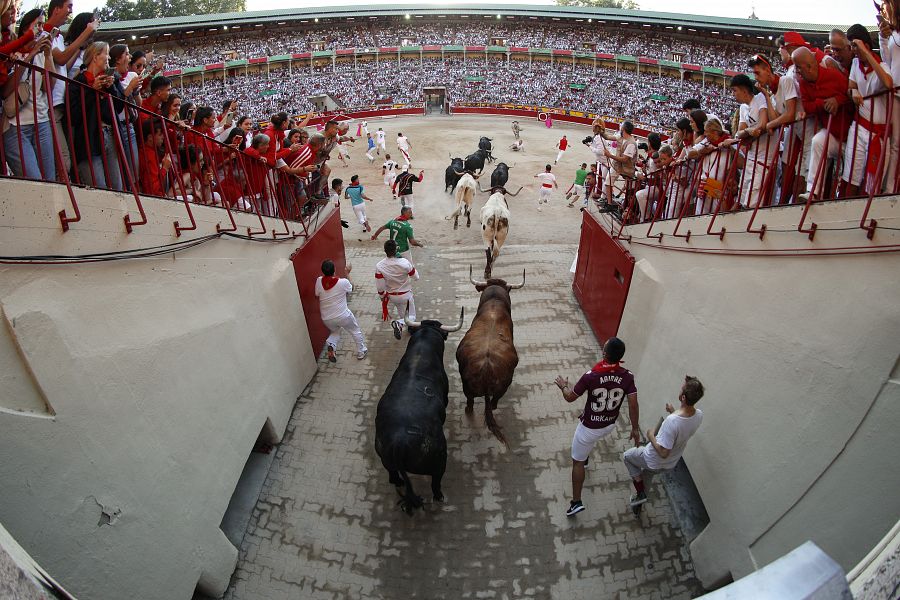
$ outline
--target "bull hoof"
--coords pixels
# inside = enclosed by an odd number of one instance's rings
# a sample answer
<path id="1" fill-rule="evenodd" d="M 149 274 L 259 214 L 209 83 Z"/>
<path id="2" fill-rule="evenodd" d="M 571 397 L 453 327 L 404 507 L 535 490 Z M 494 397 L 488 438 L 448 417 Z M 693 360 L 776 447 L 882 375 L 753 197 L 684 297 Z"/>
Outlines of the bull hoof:
<path id="1" fill-rule="evenodd" d="M 422 498 L 418 496 L 414 496 L 411 500 L 407 500 L 406 498 L 402 498 L 397 502 L 400 507 L 406 514 L 411 516 L 415 510 L 424 507 L 424 502 Z"/>
<path id="2" fill-rule="evenodd" d="M 469 221 L 466 226 L 469 227 L 471 227 L 471 221 Z"/>
<path id="3" fill-rule="evenodd" d="M 437 493 L 433 495 L 433 500 L 437 502 L 444 502 L 445 496 L 440 492 Z"/>
<path id="4" fill-rule="evenodd" d="M 492 399 L 490 403 L 491 403 L 491 406 L 492 410 L 496 410 L 498 405 L 498 400 L 496 399 Z"/>
<path id="5" fill-rule="evenodd" d="M 456 230 L 458 229 L 458 223 L 454 223 L 454 225 L 453 229 Z"/>

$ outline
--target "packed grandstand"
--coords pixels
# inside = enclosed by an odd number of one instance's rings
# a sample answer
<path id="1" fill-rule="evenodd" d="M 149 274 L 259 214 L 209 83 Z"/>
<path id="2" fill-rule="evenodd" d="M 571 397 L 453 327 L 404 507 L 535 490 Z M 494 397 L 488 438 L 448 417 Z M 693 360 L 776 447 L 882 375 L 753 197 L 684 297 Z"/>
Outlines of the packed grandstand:
<path id="1" fill-rule="evenodd" d="M 384 9 L 365 6 L 319 9 L 316 16 L 294 10 L 195 16 L 143 22 L 97 23 L 92 12 L 76 15 L 63 35 L 50 33 L 69 22 L 71 3 L 51 0 L 47 18 L 37 9 L 18 17 L 15 2 L 5 0 L 3 53 L 20 52 L 2 63 L 6 79 L 30 81 L 36 100 L 12 85 L 5 86 L 4 162 L 15 176 L 43 178 L 229 206 L 292 217 L 326 197 L 331 152 L 353 137 L 340 125 L 345 119 L 428 112 L 481 112 L 547 119 L 551 116 L 592 126 L 593 134 L 586 142 L 597 158 L 594 199 L 625 205 L 628 219 L 642 219 L 746 208 L 896 188 L 900 111 L 889 112 L 894 84 L 888 69 L 900 70 L 900 56 L 877 59 L 878 33 L 886 49 L 892 26 L 884 18 L 879 33 L 857 24 L 845 30 L 824 26 L 633 11 L 519 7 L 502 16 L 489 7 Z M 55 64 L 51 79 L 40 84 L 44 64 Z M 639 155 L 633 133 L 644 135 L 646 154 Z M 892 138 L 884 121 L 895 120 Z M 51 98 L 45 90 L 55 80 Z"/>

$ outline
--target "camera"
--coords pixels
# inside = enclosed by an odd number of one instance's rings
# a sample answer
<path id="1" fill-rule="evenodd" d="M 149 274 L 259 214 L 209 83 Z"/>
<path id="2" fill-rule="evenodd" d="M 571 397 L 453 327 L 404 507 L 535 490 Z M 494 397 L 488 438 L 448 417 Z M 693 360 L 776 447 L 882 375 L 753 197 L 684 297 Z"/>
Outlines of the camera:
<path id="1" fill-rule="evenodd" d="M 647 143 L 643 143 L 643 142 L 638 144 L 638 149 L 640 150 L 644 150 L 644 151 L 648 150 L 648 146 Z"/>
<path id="2" fill-rule="evenodd" d="M 582 141 L 583 144 L 588 145 L 592 143 L 593 141 L 593 136 L 586 136 Z"/>

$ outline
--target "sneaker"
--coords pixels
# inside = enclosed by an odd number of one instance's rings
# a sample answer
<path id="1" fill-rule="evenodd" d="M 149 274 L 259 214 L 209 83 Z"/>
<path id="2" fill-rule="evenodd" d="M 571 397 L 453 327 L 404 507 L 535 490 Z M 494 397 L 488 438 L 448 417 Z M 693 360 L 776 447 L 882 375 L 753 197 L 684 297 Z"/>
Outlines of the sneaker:
<path id="1" fill-rule="evenodd" d="M 336 363 L 335 348 L 329 345 L 328 348 L 327 353 L 327 357 L 329 362 Z"/>
<path id="2" fill-rule="evenodd" d="M 570 502 L 570 506 L 566 512 L 566 517 L 571 517 L 586 509 L 581 501 L 576 501 L 574 500 Z"/>
<path id="3" fill-rule="evenodd" d="M 639 492 L 641 493 L 636 493 L 631 495 L 629 503 L 632 508 L 639 506 L 647 502 L 647 498 L 644 492 Z"/>
<path id="4" fill-rule="evenodd" d="M 357 357 L 358 360 L 363 360 L 367 355 L 367 350 L 363 350 L 365 351 L 358 352 Z"/>
<path id="5" fill-rule="evenodd" d="M 402 329 L 402 325 L 397 321 L 392 321 L 391 324 L 393 331 L 394 336 L 397 340 L 401 340 Z"/>
<path id="6" fill-rule="evenodd" d="M 543 211 L 542 210 L 542 209 L 539 205 L 537 208 L 538 213 L 539 212 Z"/>

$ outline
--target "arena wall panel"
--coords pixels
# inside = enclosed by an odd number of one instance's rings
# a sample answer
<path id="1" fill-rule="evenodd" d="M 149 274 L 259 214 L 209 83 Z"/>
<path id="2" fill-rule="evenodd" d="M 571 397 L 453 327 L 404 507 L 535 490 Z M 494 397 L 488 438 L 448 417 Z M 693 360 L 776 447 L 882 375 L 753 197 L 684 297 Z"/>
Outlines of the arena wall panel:
<path id="1" fill-rule="evenodd" d="M 635 372 L 645 429 L 668 402 L 676 403 L 685 374 L 697 375 L 707 388 L 699 406 L 704 412 L 704 422 L 683 455 L 711 521 L 691 544 L 692 561 L 699 579 L 706 587 L 753 572 L 810 539 L 849 572 L 900 519 L 900 484 L 891 445 L 900 418 L 900 314 L 896 300 L 900 295 L 896 249 L 900 247 L 900 204 L 896 198 L 878 198 L 868 214 L 880 225 L 871 241 L 859 224 L 866 200 L 824 202 L 811 206 L 808 218 L 819 225 L 813 240 L 797 230 L 804 206 L 787 206 L 759 211 L 755 223 L 768 225 L 765 236 L 747 232 L 749 213 L 720 214 L 714 225 L 727 229 L 724 238 L 706 234 L 709 216 L 685 219 L 676 238 L 674 221 L 657 222 L 648 238 L 649 224 L 626 226 L 621 243 L 636 261 L 619 333 L 627 345 L 626 364 Z M 598 220 L 608 231 L 612 219 L 602 214 Z"/>
<path id="2" fill-rule="evenodd" d="M 218 527 L 249 455 L 263 428 L 281 437 L 296 400 L 317 369 L 290 259 L 300 240 L 265 243 L 225 237 L 170 255 L 121 261 L 68 265 L 0 265 L 1 371 L 4 382 L 0 405 L 0 520 L 19 543 L 74 595 L 80 598 L 162 600 L 191 597 L 199 581 L 208 595 L 225 593 L 238 553 Z M 152 247 L 175 242 L 173 221 L 186 219 L 184 203 L 143 197 L 148 223 L 126 234 L 122 216 L 136 212 L 131 195 L 81 188 L 75 190 L 83 218 L 63 234 L 57 212 L 70 206 L 65 186 L 7 179 L 0 188 L 0 256 L 75 255 Z M 215 234 L 218 223 L 229 223 L 223 210 L 194 204 L 191 208 L 199 229 L 182 233 L 181 240 Z M 258 216 L 234 213 L 240 231 L 259 228 Z M 35 400 L 27 405 L 9 400 L 10 392 Z M 281 221 L 265 219 L 268 230 L 281 227 Z"/>

